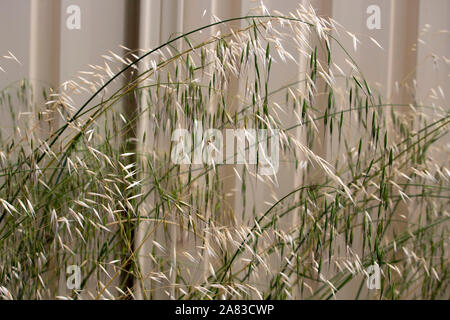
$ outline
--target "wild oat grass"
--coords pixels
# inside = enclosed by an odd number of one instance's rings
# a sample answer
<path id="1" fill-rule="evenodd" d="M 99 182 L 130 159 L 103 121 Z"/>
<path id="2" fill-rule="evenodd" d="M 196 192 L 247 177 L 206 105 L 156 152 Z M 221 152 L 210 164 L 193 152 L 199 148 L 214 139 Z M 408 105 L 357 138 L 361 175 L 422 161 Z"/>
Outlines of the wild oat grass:
<path id="1" fill-rule="evenodd" d="M 386 103 L 384 97 L 372 90 L 355 61 L 336 38 L 337 23 L 317 17 L 313 10 L 302 8 L 284 17 L 281 13 L 269 14 L 263 7 L 263 14 L 224 20 L 175 37 L 153 50 L 127 51 L 125 56 L 109 52 L 103 65 L 94 65 L 75 79 L 62 84 L 56 93 L 44 91 L 45 108 L 36 108 L 28 81 L 2 90 L 0 104 L 9 112 L 14 130 L 1 131 L 0 248 L 0 297 L 5 299 L 78 298 L 122 299 L 127 298 L 220 299 L 327 299 L 339 296 L 346 289 L 346 298 L 408 299 L 446 299 L 449 291 L 448 236 L 450 173 L 447 160 L 441 163 L 436 159 L 446 155 L 441 140 L 447 133 L 450 120 L 447 106 L 427 106 L 416 103 L 404 106 Z M 280 129 L 280 170 L 290 170 L 292 190 L 280 195 L 282 182 L 277 175 L 261 176 L 256 165 L 176 165 L 169 160 L 174 143 L 169 140 L 174 129 L 182 127 L 194 132 L 194 120 L 201 120 L 205 128 Z M 299 69 L 299 77 L 291 83 L 275 83 L 270 73 L 281 64 Z M 66 266 L 80 265 L 83 277 L 79 291 L 66 288 Z M 378 264 L 382 272 L 381 290 L 367 290 L 365 284 L 368 266 Z M 339 50 L 346 55 L 347 67 L 337 66 L 332 53 Z M 74 101 L 88 92 L 90 97 L 82 106 Z M 332 156 L 320 151 L 325 145 L 332 146 Z M 263 199 L 254 190 L 263 190 L 272 197 Z M 113 82 L 122 87 L 111 93 Z M 213 28 L 213 37 L 204 35 Z"/>

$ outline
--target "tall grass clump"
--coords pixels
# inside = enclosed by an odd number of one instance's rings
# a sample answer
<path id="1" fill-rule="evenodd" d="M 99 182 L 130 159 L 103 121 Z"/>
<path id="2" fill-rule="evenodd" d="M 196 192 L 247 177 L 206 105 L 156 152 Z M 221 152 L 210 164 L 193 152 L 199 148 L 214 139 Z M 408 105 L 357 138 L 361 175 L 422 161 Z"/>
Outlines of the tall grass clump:
<path id="1" fill-rule="evenodd" d="M 173 38 L 153 50 L 126 51 L 125 55 L 109 53 L 103 65 L 92 65 L 75 80 L 67 81 L 54 91 L 45 90 L 39 106 L 31 84 L 24 81 L 1 91 L 0 104 L 10 115 L 13 130 L 0 132 L 0 297 L 6 299 L 157 299 L 326 299 L 339 297 L 389 299 L 448 299 L 449 272 L 448 237 L 450 173 L 442 139 L 446 138 L 450 120 L 447 106 L 399 105 L 385 102 L 385 98 L 370 87 L 356 62 L 336 38 L 337 23 L 320 18 L 311 10 L 302 8 L 286 16 L 279 13 L 270 14 L 263 8 L 262 14 L 222 20 Z M 194 133 L 200 120 L 204 128 L 227 129 L 258 129 L 279 130 L 280 152 L 279 173 L 261 176 L 262 158 L 255 164 L 175 164 L 170 160 L 176 142 L 171 139 L 172 132 L 179 127 Z M 298 69 L 298 77 L 282 83 L 272 80 L 272 73 L 283 66 Z M 381 268 L 381 287 L 377 290 L 367 290 L 366 281 L 370 265 Z M 79 289 L 66 286 L 69 265 L 77 265 L 82 272 Z M 337 64 L 332 53 L 340 51 L 346 58 L 346 68 Z M 269 141 L 256 141 L 261 146 Z"/>

